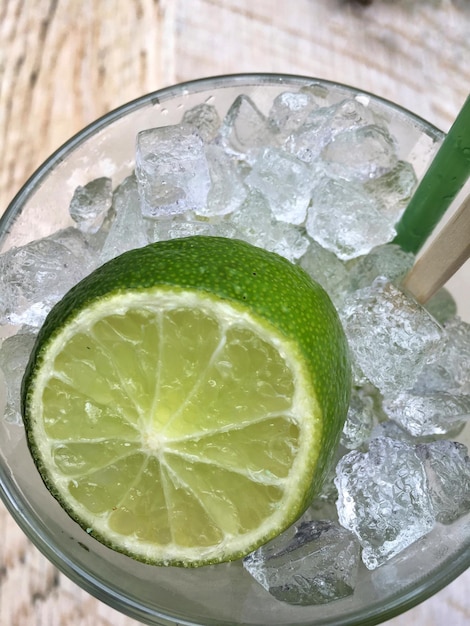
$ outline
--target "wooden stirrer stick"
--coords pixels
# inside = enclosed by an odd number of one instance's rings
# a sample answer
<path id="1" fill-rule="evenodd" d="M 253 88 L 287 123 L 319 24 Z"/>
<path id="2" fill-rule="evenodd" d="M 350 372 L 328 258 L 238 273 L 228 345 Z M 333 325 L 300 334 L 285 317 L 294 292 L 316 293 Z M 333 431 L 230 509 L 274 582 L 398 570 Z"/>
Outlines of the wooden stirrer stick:
<path id="1" fill-rule="evenodd" d="M 470 256 L 470 194 L 466 198 L 453 216 L 418 260 L 403 280 L 403 287 L 413 295 L 417 301 L 423 304 L 428 301 L 433 294 L 457 271 Z"/>

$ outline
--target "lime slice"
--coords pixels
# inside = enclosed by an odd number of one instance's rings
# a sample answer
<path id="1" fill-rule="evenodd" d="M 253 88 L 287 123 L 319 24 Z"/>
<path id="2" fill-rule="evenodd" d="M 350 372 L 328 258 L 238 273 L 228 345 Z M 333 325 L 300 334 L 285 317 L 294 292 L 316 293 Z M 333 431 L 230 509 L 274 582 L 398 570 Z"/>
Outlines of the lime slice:
<path id="1" fill-rule="evenodd" d="M 51 311 L 40 333 L 23 380 L 23 412 L 30 450 L 47 487 L 71 516 L 92 535 L 110 547 L 149 563 L 192 566 L 237 559 L 285 529 L 301 514 L 319 486 L 337 442 L 346 413 L 350 386 L 346 341 L 334 309 L 326 293 L 299 268 L 276 255 L 235 240 L 210 237 L 191 237 L 152 245 L 123 254 L 95 271 L 70 291 Z"/>

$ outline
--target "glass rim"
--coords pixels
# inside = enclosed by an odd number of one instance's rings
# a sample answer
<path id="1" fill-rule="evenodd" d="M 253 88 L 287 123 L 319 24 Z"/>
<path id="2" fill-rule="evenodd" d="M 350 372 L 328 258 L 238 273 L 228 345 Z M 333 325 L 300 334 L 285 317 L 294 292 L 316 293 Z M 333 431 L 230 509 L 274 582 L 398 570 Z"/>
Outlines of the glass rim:
<path id="1" fill-rule="evenodd" d="M 113 109 L 86 126 L 67 140 L 57 149 L 34 171 L 8 205 L 0 220 L 0 241 L 17 215 L 21 213 L 22 207 L 38 186 L 67 155 L 97 132 L 124 116 L 143 107 L 162 103 L 183 92 L 196 93 L 222 87 L 269 85 L 300 85 L 315 84 L 342 89 L 353 96 L 364 95 L 385 108 L 396 111 L 424 128 L 435 138 L 441 138 L 446 134 L 431 123 L 400 105 L 362 89 L 338 82 L 310 76 L 270 73 L 238 73 L 205 77 L 176 84 L 145 94 Z M 15 479 L 7 473 L 6 468 L 0 463 L 0 496 L 7 510 L 24 533 L 48 560 L 72 581 L 99 600 L 127 615 L 144 623 L 154 624 L 151 618 L 161 619 L 163 624 L 174 618 L 181 625 L 193 626 L 198 622 L 186 621 L 178 616 L 173 617 L 153 609 L 145 611 L 138 600 L 130 596 L 123 596 L 95 574 L 91 575 L 86 569 L 76 565 L 62 550 L 56 542 L 53 546 L 44 529 L 39 526 L 27 507 L 17 497 Z M 455 558 L 448 560 L 448 566 L 424 576 L 408 587 L 404 594 L 402 589 L 385 601 L 381 600 L 365 608 L 358 609 L 345 615 L 344 619 L 326 618 L 320 624 L 350 626 L 354 625 L 372 626 L 407 611 L 436 593 L 449 584 L 470 567 L 470 550 L 463 549 Z"/>

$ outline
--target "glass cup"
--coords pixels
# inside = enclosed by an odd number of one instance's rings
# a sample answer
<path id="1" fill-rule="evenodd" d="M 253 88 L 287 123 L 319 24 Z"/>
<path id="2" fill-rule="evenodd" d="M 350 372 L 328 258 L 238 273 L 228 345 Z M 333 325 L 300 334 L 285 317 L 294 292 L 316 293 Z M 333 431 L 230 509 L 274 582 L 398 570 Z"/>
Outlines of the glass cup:
<path id="1" fill-rule="evenodd" d="M 180 624 L 223 626 L 242 624 L 246 626 L 279 625 L 301 626 L 375 624 L 390 618 L 424 600 L 452 581 L 470 565 L 470 513 L 450 526 L 436 525 L 433 531 L 377 570 L 370 571 L 361 566 L 356 590 L 352 596 L 323 605 L 307 607 L 293 606 L 277 601 L 247 574 L 239 562 L 189 569 L 157 567 L 142 564 L 101 545 L 71 520 L 45 488 L 29 454 L 23 428 L 0 418 L 0 494 L 12 516 L 26 534 L 51 562 L 80 586 L 107 604 L 144 623 L 161 625 Z M 44 163 L 22 188 L 0 220 L 0 252 L 50 234 L 71 224 L 68 207 L 75 188 L 101 176 L 111 176 L 115 187 L 133 170 L 136 134 L 141 130 L 180 122 L 185 111 L 204 101 L 214 105 L 222 118 L 238 95 L 244 94 L 252 98 L 261 111 L 267 113 L 275 96 L 282 92 L 308 87 L 327 105 L 349 98 L 355 98 L 385 120 L 398 143 L 399 157 L 412 163 L 420 179 L 443 139 L 443 133 L 415 115 L 385 100 L 349 87 L 322 80 L 289 75 L 249 74 L 203 79 L 171 87 L 146 95 L 107 114 L 73 137 Z M 454 293 L 458 306 L 464 306 L 464 293 Z M 469 427 L 458 438 L 468 445 Z M 4 390 L 0 390 L 0 411 L 4 404 Z"/>

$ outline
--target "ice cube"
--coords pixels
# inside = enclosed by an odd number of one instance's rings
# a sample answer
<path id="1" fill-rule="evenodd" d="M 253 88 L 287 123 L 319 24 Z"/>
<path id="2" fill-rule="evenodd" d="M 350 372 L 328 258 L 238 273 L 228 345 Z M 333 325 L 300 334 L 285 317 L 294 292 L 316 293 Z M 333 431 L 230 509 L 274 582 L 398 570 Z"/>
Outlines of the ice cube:
<path id="1" fill-rule="evenodd" d="M 206 151 L 211 181 L 211 185 L 208 193 L 206 205 L 199 207 L 196 211 L 198 215 L 211 217 L 225 215 L 233 212 L 242 204 L 247 195 L 247 189 L 242 180 L 242 178 L 234 160 L 218 145 L 207 145 Z"/>
<path id="2" fill-rule="evenodd" d="M 309 244 L 308 240 L 296 226 L 275 220 L 271 213 L 270 207 L 265 197 L 257 191 L 251 191 L 240 209 L 230 216 L 230 220 L 237 229 L 237 237 L 252 244 L 277 253 L 293 262 L 305 254 Z"/>
<path id="3" fill-rule="evenodd" d="M 235 226 L 229 222 L 221 220 L 216 222 L 189 220 L 183 220 L 174 219 L 174 220 L 165 222 L 161 221 L 156 224 L 155 233 L 155 241 L 159 241 L 177 238 L 202 235 L 207 236 L 216 236 L 230 238 L 235 238 L 237 233 Z"/>
<path id="4" fill-rule="evenodd" d="M 443 287 L 436 292 L 424 305 L 426 309 L 440 324 L 445 324 L 457 315 L 457 306 L 455 300 L 452 295 L 447 289 Z"/>
<path id="5" fill-rule="evenodd" d="M 460 443 L 446 440 L 442 440 L 429 443 L 416 445 L 416 453 L 422 461 L 428 478 L 429 491 L 435 514 L 436 520 L 444 524 L 449 524 L 470 511 L 470 460 L 466 446 Z"/>
<path id="6" fill-rule="evenodd" d="M 224 118 L 221 133 L 224 144 L 229 152 L 250 161 L 260 148 L 277 145 L 278 141 L 277 135 L 270 126 L 267 119 L 251 99 L 245 95 L 240 95 L 235 100 Z"/>
<path id="7" fill-rule="evenodd" d="M 6 399 L 5 418 L 8 422 L 18 424 L 22 423 L 20 402 L 21 394 L 20 390 L 22 380 L 29 357 L 37 335 L 37 329 L 28 327 L 22 327 L 18 333 L 3 340 L 0 346 L 0 372 L 3 372 L 6 391 Z"/>
<path id="8" fill-rule="evenodd" d="M 321 153 L 321 159 L 325 163 L 327 172 L 330 176 L 351 180 L 366 181 L 372 178 L 377 178 L 389 172 L 396 166 L 398 162 L 394 140 L 386 130 L 375 125 L 368 125 L 361 127 L 347 130 L 336 135 L 323 149 Z"/>
<path id="9" fill-rule="evenodd" d="M 430 364 L 425 367 L 416 384 L 415 391 L 421 393 L 430 393 L 441 391 L 456 394 L 470 394 L 470 324 L 455 316 L 445 323 L 441 349 L 436 359 Z"/>
<path id="10" fill-rule="evenodd" d="M 359 184 L 345 181 L 325 179 L 314 188 L 306 222 L 306 227 L 308 234 L 324 247 L 332 251 L 342 260 L 347 260 L 366 254 L 375 247 L 393 240 L 396 233 L 394 219 L 388 219 L 381 204 L 370 197 Z"/>
<path id="11" fill-rule="evenodd" d="M 76 223 L 78 228 L 85 233 L 96 233 L 102 225 L 111 207 L 112 201 L 112 182 L 110 178 L 102 177 L 91 181 L 84 186 L 80 186 L 76 188 L 70 204 L 69 211 L 72 218 Z"/>
<path id="12" fill-rule="evenodd" d="M 345 304 L 340 312 L 354 360 L 367 379 L 383 393 L 390 395 L 397 394 L 412 387 L 426 363 L 436 358 L 442 337 L 442 329 L 426 310 L 390 283 L 380 278 L 375 280 L 371 286 L 358 290 L 346 299 Z"/>
<path id="13" fill-rule="evenodd" d="M 286 152 L 276 148 L 264 148 L 259 154 L 252 166 L 252 170 L 245 179 L 245 183 L 250 187 L 257 190 L 263 194 L 269 202 L 273 216 L 278 220 L 298 225 L 304 222 L 308 206 L 310 202 L 313 183 L 310 168 L 300 160 Z"/>
<path id="14" fill-rule="evenodd" d="M 371 433 L 370 438 L 371 440 L 377 438 L 387 437 L 389 438 L 407 442 L 412 444 L 416 443 L 416 439 L 394 421 L 387 418 L 385 421 L 381 422 L 374 427 Z"/>
<path id="15" fill-rule="evenodd" d="M 382 416 L 381 405 L 381 398 L 377 389 L 371 385 L 365 385 L 361 387 L 353 387 L 348 411 L 346 421 L 344 425 L 340 441 L 345 448 L 352 449 L 358 448 L 368 441 L 374 427 Z"/>
<path id="16" fill-rule="evenodd" d="M 384 398 L 383 407 L 388 416 L 415 437 L 458 433 L 466 421 L 470 421 L 470 395 L 454 395 L 444 392 L 436 392 L 423 395 L 416 395 L 411 391 L 405 391 L 391 398 Z"/>
<path id="17" fill-rule="evenodd" d="M 349 272 L 350 290 L 356 290 L 365 287 L 370 286 L 376 278 L 383 277 L 398 286 L 404 277 L 414 264 L 415 257 L 412 253 L 404 251 L 400 246 L 392 243 L 388 243 L 374 248 L 367 254 L 351 261 L 348 267 Z"/>
<path id="18" fill-rule="evenodd" d="M 266 229 L 266 231 L 259 233 L 258 242 L 252 241 L 253 245 L 258 245 L 269 251 L 275 252 L 292 262 L 294 262 L 304 254 L 309 244 L 308 240 L 295 226 L 282 222 L 277 222 L 273 220 L 271 227 Z"/>
<path id="19" fill-rule="evenodd" d="M 423 464 L 412 446 L 405 442 L 384 437 L 371 440 L 367 452 L 352 451 L 341 459 L 337 467 L 336 485 L 339 493 L 337 504 L 340 524 L 355 534 L 362 546 L 362 559 L 368 569 L 374 569 L 394 556 L 431 530 L 434 524 L 433 506 L 427 488 L 427 479 Z"/>
<path id="20" fill-rule="evenodd" d="M 298 92 L 283 92 L 276 96 L 271 107 L 268 118 L 268 122 L 273 129 L 283 137 L 286 137 L 300 127 L 311 112 L 319 107 L 313 94 L 306 91 L 300 91 Z"/>
<path id="21" fill-rule="evenodd" d="M 270 593 L 279 600 L 296 605 L 318 605 L 351 595 L 355 588 L 359 558 L 359 545 L 352 534 L 334 522 L 324 521 L 307 521 L 292 527 L 276 538 L 246 557 L 243 562 L 245 569 Z"/>
<path id="22" fill-rule="evenodd" d="M 322 117 L 322 125 L 325 130 L 329 129 L 331 140 L 339 133 L 348 130 L 357 129 L 371 124 L 375 121 L 374 116 L 371 110 L 357 99 L 353 98 L 347 98 L 329 107 L 329 117 Z M 320 111 L 319 109 L 310 116 L 310 120 L 315 119 Z"/>
<path id="23" fill-rule="evenodd" d="M 211 182 L 203 140 L 186 125 L 175 125 L 140 131 L 137 138 L 136 163 L 136 173 L 143 215 L 152 218 L 164 217 L 184 213 L 189 210 L 197 210 L 205 207 Z"/>
<path id="24" fill-rule="evenodd" d="M 413 167 L 410 163 L 403 161 L 398 161 L 395 167 L 389 172 L 377 178 L 365 182 L 364 187 L 369 195 L 381 201 L 385 208 L 387 213 L 394 216 L 395 220 L 398 221 L 412 196 L 417 184 L 417 178 Z"/>
<path id="25" fill-rule="evenodd" d="M 300 264 L 307 273 L 325 289 L 337 307 L 342 302 L 349 281 L 348 272 L 343 262 L 332 252 L 322 247 L 315 241 L 311 241 L 304 255 L 300 260 Z"/>
<path id="26" fill-rule="evenodd" d="M 129 175 L 116 189 L 113 196 L 113 206 L 115 213 L 115 217 L 111 225 L 100 255 L 100 263 L 103 263 L 126 251 L 144 246 L 149 243 L 148 230 L 149 226 L 142 214 L 140 206 L 140 201 L 136 179 L 134 175 Z"/>
<path id="27" fill-rule="evenodd" d="M 57 243 L 65 247 L 71 254 L 71 259 L 78 260 L 86 265 L 87 271 L 91 271 L 97 265 L 98 261 L 97 246 L 100 242 L 102 229 L 96 233 L 83 233 L 78 229 L 74 227 L 69 227 L 57 231 L 48 237 L 49 240 Z"/>
<path id="28" fill-rule="evenodd" d="M 305 161 L 310 163 L 318 159 L 323 148 L 343 131 L 359 128 L 370 124 L 374 121 L 371 112 L 355 99 L 346 99 L 333 105 L 316 109 L 311 112 L 301 127 L 289 137 L 287 144 L 289 151 Z"/>
<path id="29" fill-rule="evenodd" d="M 206 103 L 201 103 L 186 111 L 183 116 L 182 123 L 188 126 L 202 138 L 204 142 L 208 143 L 216 137 L 219 131 L 221 124 L 221 120 L 217 110 L 213 105 Z"/>
<path id="30" fill-rule="evenodd" d="M 36 240 L 21 247 L 11 249 L 0 256 L 0 291 L 2 295 L 0 302 L 0 324 L 40 326 L 51 308 L 70 288 L 94 268 L 96 260 L 84 235 L 77 228 L 69 228 L 42 239 Z"/>

